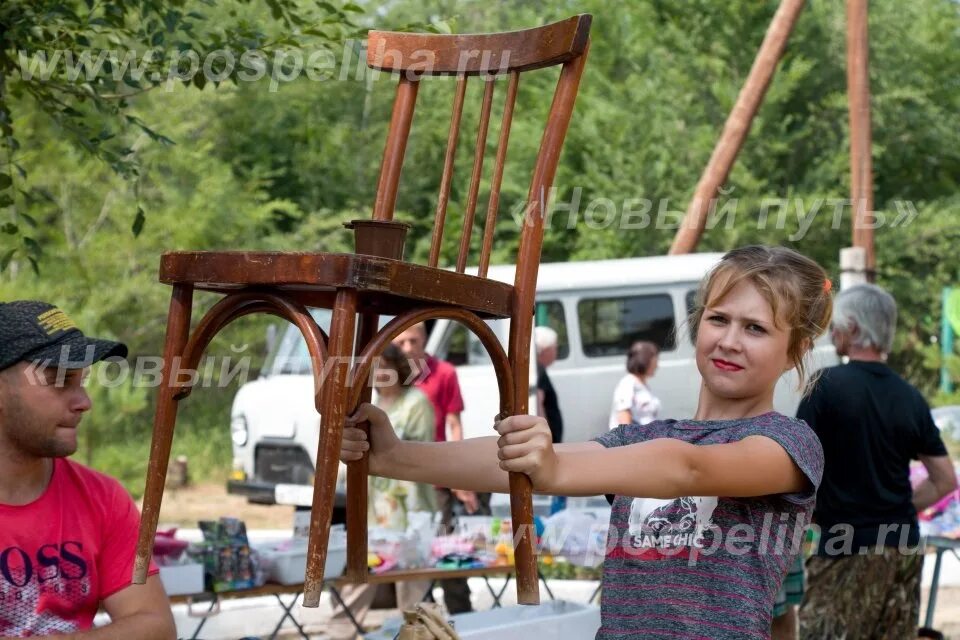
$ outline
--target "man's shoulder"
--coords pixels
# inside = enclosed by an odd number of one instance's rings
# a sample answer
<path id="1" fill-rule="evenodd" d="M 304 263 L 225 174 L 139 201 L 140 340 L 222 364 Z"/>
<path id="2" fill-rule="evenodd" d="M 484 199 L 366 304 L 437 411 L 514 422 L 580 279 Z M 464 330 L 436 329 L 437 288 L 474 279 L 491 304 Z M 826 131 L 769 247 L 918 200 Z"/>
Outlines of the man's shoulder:
<path id="1" fill-rule="evenodd" d="M 456 376 L 456 371 L 454 365 L 437 357 L 428 355 L 426 358 L 426 363 L 429 369 L 430 375 L 438 375 L 446 377 L 452 376 Z"/>
<path id="2" fill-rule="evenodd" d="M 837 365 L 824 369 L 821 379 L 827 378 L 833 385 L 841 385 L 845 383 L 880 384 L 890 392 L 909 395 L 923 400 L 923 395 L 919 390 L 896 371 L 884 363 L 863 363 L 858 361 Z"/>
<path id="3" fill-rule="evenodd" d="M 810 391 L 811 395 L 833 394 L 850 385 L 863 384 L 864 372 L 848 363 L 842 363 L 832 366 L 823 368 L 814 374 L 816 376 Z"/>
<path id="4" fill-rule="evenodd" d="M 121 492 L 126 494 L 126 490 L 117 479 L 68 458 L 58 458 L 57 463 L 57 472 L 62 474 L 62 480 L 73 485 L 77 485 L 89 492 L 96 492 L 101 496 L 105 493 L 114 493 Z"/>
<path id="5" fill-rule="evenodd" d="M 538 386 L 549 383 L 549 376 L 547 370 L 547 368 L 537 362 L 536 368 L 537 376 L 537 382 Z"/>
<path id="6" fill-rule="evenodd" d="M 848 376 L 857 374 L 854 368 L 848 364 L 841 363 L 829 367 L 825 367 L 820 370 L 818 374 L 818 381 L 823 381 L 840 377 Z"/>

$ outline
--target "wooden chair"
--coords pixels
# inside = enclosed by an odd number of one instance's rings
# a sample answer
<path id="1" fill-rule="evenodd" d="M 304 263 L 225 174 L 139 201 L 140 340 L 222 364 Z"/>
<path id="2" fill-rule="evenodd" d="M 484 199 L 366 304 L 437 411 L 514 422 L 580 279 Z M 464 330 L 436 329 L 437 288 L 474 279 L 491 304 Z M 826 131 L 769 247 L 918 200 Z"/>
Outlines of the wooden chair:
<path id="1" fill-rule="evenodd" d="M 474 35 L 435 35 L 370 31 L 368 45 L 368 66 L 400 75 L 382 163 L 373 214 L 374 232 L 390 233 L 402 165 L 421 78 L 426 75 L 455 75 L 456 87 L 428 263 L 420 266 L 396 258 L 358 254 L 254 252 L 170 252 L 161 256 L 160 281 L 172 285 L 161 383 L 156 412 L 133 582 L 145 582 L 160 508 L 178 403 L 191 392 L 193 371 L 214 335 L 234 319 L 253 313 L 270 313 L 289 320 L 302 331 L 314 366 L 315 405 L 321 415 L 303 606 L 318 606 L 334 497 L 344 417 L 370 395 L 369 377 L 373 360 L 393 338 L 416 323 L 432 318 L 450 318 L 473 330 L 491 356 L 499 380 L 500 416 L 527 413 L 529 349 L 546 205 L 586 59 L 591 15 L 580 15 L 553 24 L 522 31 Z M 487 278 L 510 130 L 521 73 L 556 65 L 562 66 L 532 174 L 519 243 L 513 286 Z M 478 77 L 484 88 L 474 161 L 455 270 L 438 268 L 466 86 L 469 78 Z M 518 602 L 532 604 L 539 602 L 530 481 L 526 475 L 510 474 L 511 508 L 515 532 Z M 509 77 L 476 276 L 466 272 L 496 77 Z M 367 460 L 348 466 L 348 577 L 362 583 L 367 577 Z M 193 290 L 215 291 L 224 295 L 190 332 Z M 508 354 L 485 322 L 489 318 L 510 319 Z M 325 335 L 308 313 L 309 306 L 333 309 L 329 336 Z M 396 316 L 378 331 L 380 314 Z"/>

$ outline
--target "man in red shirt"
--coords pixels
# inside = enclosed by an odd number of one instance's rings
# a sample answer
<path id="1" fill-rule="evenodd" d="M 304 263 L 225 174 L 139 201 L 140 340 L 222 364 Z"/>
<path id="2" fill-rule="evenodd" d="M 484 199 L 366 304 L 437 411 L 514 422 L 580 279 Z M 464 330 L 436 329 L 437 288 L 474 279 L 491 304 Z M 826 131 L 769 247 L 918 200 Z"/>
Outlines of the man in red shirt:
<path id="1" fill-rule="evenodd" d="M 415 385 L 427 395 L 434 407 L 435 419 L 435 441 L 463 440 L 463 431 L 460 415 L 464 407 L 456 372 L 453 365 L 426 353 L 425 349 L 427 334 L 425 325 L 421 323 L 408 329 L 392 340 L 412 362 L 411 369 L 424 371 Z M 442 522 L 448 533 L 452 532 L 455 510 L 478 515 L 489 515 L 489 494 L 477 494 L 473 492 L 436 487 L 438 508 L 442 515 Z M 460 613 L 472 610 L 469 587 L 464 579 L 440 581 L 444 591 L 445 604 L 450 613 Z"/>
<path id="2" fill-rule="evenodd" d="M 130 584 L 140 517 L 130 496 L 117 481 L 67 459 L 77 450 L 77 430 L 83 414 L 92 406 L 83 384 L 86 369 L 93 363 L 109 357 L 124 357 L 128 351 L 123 344 L 85 337 L 60 309 L 40 301 L 0 302 L 0 636 L 26 637 L 31 636 L 101 640 L 126 638 L 165 640 L 177 637 L 168 601 L 154 566 L 145 585 Z M 110 624 L 94 630 L 93 619 L 101 605 L 113 620 Z"/>

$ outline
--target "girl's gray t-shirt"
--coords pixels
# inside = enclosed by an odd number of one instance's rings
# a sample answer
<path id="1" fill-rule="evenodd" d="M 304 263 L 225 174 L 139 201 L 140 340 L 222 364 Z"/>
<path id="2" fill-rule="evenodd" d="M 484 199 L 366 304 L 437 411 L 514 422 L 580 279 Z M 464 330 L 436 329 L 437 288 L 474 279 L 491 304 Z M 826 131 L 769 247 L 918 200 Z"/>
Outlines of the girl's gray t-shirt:
<path id="1" fill-rule="evenodd" d="M 618 496 L 613 497 L 601 596 L 602 622 L 596 638 L 769 638 L 773 603 L 788 567 L 799 552 L 815 502 L 815 497 L 823 472 L 824 457 L 820 441 L 805 422 L 773 412 L 754 417 L 720 421 L 662 420 L 643 425 L 622 425 L 595 440 L 606 447 L 618 447 L 660 438 L 671 438 L 699 445 L 730 443 L 758 434 L 779 443 L 811 483 L 809 489 L 801 493 L 742 498 L 691 496 L 667 500 Z"/>

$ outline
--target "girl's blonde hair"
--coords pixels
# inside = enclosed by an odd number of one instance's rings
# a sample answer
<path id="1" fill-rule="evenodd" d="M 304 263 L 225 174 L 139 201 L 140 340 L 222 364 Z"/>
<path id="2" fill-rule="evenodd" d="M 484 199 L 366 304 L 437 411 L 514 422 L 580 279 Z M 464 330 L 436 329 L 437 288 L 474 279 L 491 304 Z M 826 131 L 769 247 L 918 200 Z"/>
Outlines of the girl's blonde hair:
<path id="1" fill-rule="evenodd" d="M 831 282 L 823 268 L 813 260 L 785 247 L 753 245 L 735 249 L 725 254 L 721 260 L 705 277 L 698 288 L 693 309 L 688 320 L 691 339 L 696 344 L 698 328 L 705 308 L 715 304 L 726 296 L 740 282 L 747 280 L 754 285 L 771 306 L 777 327 L 782 327 L 782 321 L 789 330 L 788 355 L 797 371 L 799 378 L 799 388 L 806 394 L 815 378 L 807 379 L 807 365 L 805 357 L 818 337 L 825 333 L 829 325 L 832 312 Z"/>

